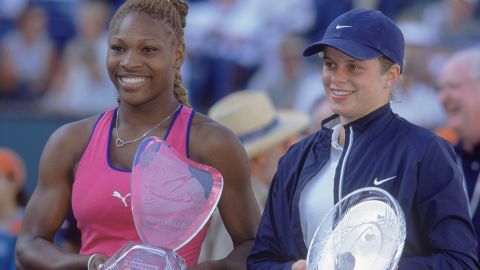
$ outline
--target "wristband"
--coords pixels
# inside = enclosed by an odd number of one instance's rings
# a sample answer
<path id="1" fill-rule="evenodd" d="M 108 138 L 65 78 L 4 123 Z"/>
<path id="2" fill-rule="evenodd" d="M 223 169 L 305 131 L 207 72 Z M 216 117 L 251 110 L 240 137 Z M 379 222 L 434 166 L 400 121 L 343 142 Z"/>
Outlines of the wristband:
<path id="1" fill-rule="evenodd" d="M 90 256 L 87 263 L 87 269 L 89 270 L 93 270 L 93 267 L 91 267 L 91 262 L 92 262 L 94 257 L 96 256 L 100 256 L 100 254 L 94 254 Z"/>

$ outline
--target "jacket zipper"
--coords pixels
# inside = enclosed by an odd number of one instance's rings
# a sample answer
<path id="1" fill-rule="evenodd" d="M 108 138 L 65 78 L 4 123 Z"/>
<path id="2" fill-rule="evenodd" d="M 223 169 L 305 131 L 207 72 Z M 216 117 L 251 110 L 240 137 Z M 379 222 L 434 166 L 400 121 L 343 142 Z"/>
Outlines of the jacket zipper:
<path id="1" fill-rule="evenodd" d="M 342 198 L 342 189 L 344 176 L 345 166 L 347 160 L 349 156 L 350 151 L 353 144 L 353 129 L 354 128 L 350 127 L 349 144 L 348 144 L 345 156 L 343 160 L 341 169 L 339 183 L 338 196 L 338 200 L 339 202 Z"/>

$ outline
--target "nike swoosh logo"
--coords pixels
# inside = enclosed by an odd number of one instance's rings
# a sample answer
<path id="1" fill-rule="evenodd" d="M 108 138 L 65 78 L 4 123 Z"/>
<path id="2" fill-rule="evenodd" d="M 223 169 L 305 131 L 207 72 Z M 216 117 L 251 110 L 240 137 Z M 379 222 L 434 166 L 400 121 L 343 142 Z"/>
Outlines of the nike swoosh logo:
<path id="1" fill-rule="evenodd" d="M 394 177 L 385 178 L 387 179 L 378 180 L 378 178 L 375 178 L 373 183 L 375 184 L 373 185 L 377 185 L 376 186 L 388 181 L 392 180 L 398 176 L 392 176 Z"/>
<path id="2" fill-rule="evenodd" d="M 349 28 L 353 26 L 343 25 L 338 25 L 337 24 L 336 29 L 347 28 Z"/>

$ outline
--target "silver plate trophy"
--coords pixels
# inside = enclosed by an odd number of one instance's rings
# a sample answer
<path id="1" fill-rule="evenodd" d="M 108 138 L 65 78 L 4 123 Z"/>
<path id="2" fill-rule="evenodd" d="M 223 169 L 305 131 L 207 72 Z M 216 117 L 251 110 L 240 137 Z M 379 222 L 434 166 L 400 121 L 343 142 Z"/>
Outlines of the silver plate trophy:
<path id="1" fill-rule="evenodd" d="M 403 249 L 406 234 L 406 226 L 403 212 L 397 201 L 387 192 L 378 188 L 368 187 L 357 190 L 351 193 L 338 202 L 329 212 L 318 227 L 311 241 L 307 257 L 307 270 L 395 270 Z"/>
<path id="2" fill-rule="evenodd" d="M 172 147 L 157 137 L 148 137 L 138 147 L 132 168 L 131 183 L 131 200 L 133 219 L 138 233 L 143 243 L 129 242 L 112 256 L 101 269 L 132 270 L 136 269 L 149 270 L 181 270 L 186 269 L 185 260 L 175 252 L 185 245 L 201 231 L 210 218 L 218 203 L 223 189 L 223 179 L 221 175 L 216 169 L 195 162 L 180 154 Z"/>

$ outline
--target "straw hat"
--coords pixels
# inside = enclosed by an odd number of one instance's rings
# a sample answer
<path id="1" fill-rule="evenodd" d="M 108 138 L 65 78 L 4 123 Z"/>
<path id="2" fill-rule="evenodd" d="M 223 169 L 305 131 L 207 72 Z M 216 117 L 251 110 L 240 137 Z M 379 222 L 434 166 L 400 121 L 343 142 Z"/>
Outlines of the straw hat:
<path id="1" fill-rule="evenodd" d="M 18 154 L 11 150 L 6 148 L 0 147 L 0 172 L 4 173 L 12 178 L 15 182 L 19 184 L 19 186 L 23 185 L 26 176 L 26 172 L 25 165 L 22 159 Z"/>
<path id="2" fill-rule="evenodd" d="M 261 153 L 290 138 L 307 128 L 309 124 L 309 118 L 306 114 L 300 113 L 290 110 L 276 110 L 271 100 L 264 91 L 247 90 L 243 90 L 232 93 L 220 100 L 211 107 L 208 113 L 209 117 L 232 130 L 238 136 L 246 150 L 250 159 Z"/>

